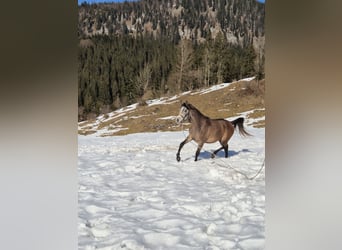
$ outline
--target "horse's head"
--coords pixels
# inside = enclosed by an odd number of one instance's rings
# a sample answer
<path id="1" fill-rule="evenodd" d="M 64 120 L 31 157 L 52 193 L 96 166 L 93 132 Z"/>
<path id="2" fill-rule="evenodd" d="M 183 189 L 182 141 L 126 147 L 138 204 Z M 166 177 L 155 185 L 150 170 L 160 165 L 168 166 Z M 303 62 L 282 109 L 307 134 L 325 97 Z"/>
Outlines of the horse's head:
<path id="1" fill-rule="evenodd" d="M 189 110 L 190 108 L 189 104 L 190 105 L 187 101 L 183 103 L 182 103 L 179 114 L 176 118 L 176 123 L 180 124 L 181 123 L 186 121 L 190 121 L 190 117 L 189 113 L 191 112 Z"/>

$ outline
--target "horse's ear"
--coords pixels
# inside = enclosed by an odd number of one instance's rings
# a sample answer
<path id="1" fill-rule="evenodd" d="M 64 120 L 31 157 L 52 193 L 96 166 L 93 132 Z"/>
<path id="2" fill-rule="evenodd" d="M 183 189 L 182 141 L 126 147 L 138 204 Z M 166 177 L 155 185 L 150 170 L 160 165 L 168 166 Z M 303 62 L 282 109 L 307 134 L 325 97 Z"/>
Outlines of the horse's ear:
<path id="1" fill-rule="evenodd" d="M 194 109 L 195 108 L 192 104 L 187 102 L 187 108 L 190 109 Z"/>
<path id="2" fill-rule="evenodd" d="M 186 101 L 182 103 L 182 107 L 183 106 L 187 108 L 189 108 L 189 104 L 187 100 Z"/>

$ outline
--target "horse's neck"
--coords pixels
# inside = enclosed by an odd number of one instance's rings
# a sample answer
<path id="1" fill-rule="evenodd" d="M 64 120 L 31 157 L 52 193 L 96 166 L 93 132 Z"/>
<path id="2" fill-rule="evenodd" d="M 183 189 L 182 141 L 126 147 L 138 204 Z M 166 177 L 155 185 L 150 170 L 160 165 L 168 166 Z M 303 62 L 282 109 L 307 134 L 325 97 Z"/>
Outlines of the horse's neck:
<path id="1" fill-rule="evenodd" d="M 208 117 L 204 116 L 201 112 L 196 109 L 192 109 L 191 116 L 192 121 L 190 122 L 195 126 L 200 125 L 200 121 L 206 119 L 208 119 Z"/>

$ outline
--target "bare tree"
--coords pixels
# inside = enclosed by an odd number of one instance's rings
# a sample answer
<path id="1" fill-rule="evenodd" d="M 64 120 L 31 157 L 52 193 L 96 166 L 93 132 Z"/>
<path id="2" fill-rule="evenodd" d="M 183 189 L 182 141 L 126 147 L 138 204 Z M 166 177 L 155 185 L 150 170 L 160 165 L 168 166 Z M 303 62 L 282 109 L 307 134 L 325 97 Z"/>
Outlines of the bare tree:
<path id="1" fill-rule="evenodd" d="M 177 83 L 179 91 L 183 90 L 185 86 L 184 87 L 184 83 L 187 73 L 190 71 L 193 57 L 192 55 L 193 51 L 191 44 L 191 42 L 186 40 L 181 40 L 179 47 L 179 59 L 177 64 L 176 69 L 178 72 L 178 79 Z"/>
<path id="2" fill-rule="evenodd" d="M 205 70 L 204 75 L 205 87 L 208 87 L 209 86 L 210 72 L 210 53 L 208 48 L 206 46 L 204 56 L 204 66 L 205 64 L 204 72 Z"/>
<path id="3" fill-rule="evenodd" d="M 139 91 L 142 96 L 147 90 L 150 84 L 151 79 L 152 75 L 152 71 L 150 66 L 148 63 L 139 73 L 138 77 L 137 78 L 136 86 Z"/>

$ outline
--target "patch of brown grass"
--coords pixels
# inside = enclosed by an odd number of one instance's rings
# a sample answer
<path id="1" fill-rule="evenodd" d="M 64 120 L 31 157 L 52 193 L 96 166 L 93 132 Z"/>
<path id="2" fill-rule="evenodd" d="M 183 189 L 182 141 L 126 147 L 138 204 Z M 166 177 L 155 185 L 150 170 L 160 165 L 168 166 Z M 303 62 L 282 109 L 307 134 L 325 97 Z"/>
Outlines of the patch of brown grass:
<path id="1" fill-rule="evenodd" d="M 93 130 L 78 130 L 78 134 L 83 135 L 89 135 L 97 132 Z"/>
<path id="2" fill-rule="evenodd" d="M 261 110 L 254 110 L 252 113 L 248 114 L 248 118 L 252 118 L 253 119 L 265 116 L 265 110 L 263 109 Z"/>
<path id="3" fill-rule="evenodd" d="M 264 128 L 265 126 L 265 120 L 261 120 L 263 121 L 258 121 L 254 123 L 253 122 L 253 127 L 258 128 Z"/>

